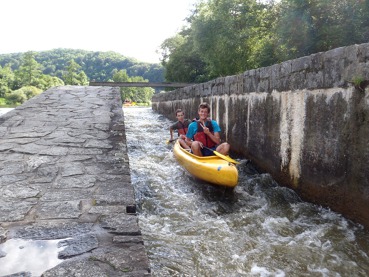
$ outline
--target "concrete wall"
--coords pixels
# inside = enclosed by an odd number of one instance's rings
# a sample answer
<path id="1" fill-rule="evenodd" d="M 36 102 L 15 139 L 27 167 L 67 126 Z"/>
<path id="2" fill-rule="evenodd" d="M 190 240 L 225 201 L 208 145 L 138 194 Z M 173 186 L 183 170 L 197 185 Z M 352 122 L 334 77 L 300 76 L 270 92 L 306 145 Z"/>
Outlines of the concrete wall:
<path id="1" fill-rule="evenodd" d="M 222 129 L 222 138 L 231 144 L 232 150 L 248 158 L 262 171 L 269 172 L 280 185 L 292 188 L 305 200 L 326 206 L 369 228 L 369 88 L 365 88 L 369 79 L 369 43 L 344 47 L 285 62 L 268 67 L 247 71 L 240 75 L 218 78 L 209 82 L 154 95 L 152 102 L 152 109 L 175 121 L 174 112 L 177 108 L 183 108 L 188 118 L 192 118 L 197 115 L 198 103 L 205 101 L 211 104 L 213 118 L 219 122 Z"/>

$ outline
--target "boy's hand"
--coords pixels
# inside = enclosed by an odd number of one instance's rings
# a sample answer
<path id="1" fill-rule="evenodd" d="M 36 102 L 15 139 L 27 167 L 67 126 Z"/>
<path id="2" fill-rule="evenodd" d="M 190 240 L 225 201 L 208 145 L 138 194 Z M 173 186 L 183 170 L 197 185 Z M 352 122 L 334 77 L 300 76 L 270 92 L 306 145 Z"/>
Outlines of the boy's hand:
<path id="1" fill-rule="evenodd" d="M 200 124 L 203 129 L 203 132 L 208 135 L 210 132 L 209 128 L 208 128 L 204 125 L 201 123 Z"/>

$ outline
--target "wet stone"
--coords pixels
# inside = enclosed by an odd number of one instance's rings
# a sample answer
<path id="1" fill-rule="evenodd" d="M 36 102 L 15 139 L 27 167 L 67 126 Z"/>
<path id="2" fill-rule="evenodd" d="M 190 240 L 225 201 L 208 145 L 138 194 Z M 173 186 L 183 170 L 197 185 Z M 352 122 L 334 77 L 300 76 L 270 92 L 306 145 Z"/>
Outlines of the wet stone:
<path id="1" fill-rule="evenodd" d="M 35 181 L 38 182 L 50 182 L 57 176 L 59 169 L 56 165 L 45 165 L 43 164 L 38 168 L 36 173 L 36 177 Z"/>
<path id="2" fill-rule="evenodd" d="M 9 199 L 10 198 L 16 198 L 23 199 L 27 198 L 36 197 L 40 192 L 41 191 L 28 187 L 21 186 L 16 184 L 15 184 L 13 185 L 7 185 L 2 187 L 2 197 Z"/>
<path id="3" fill-rule="evenodd" d="M 91 190 L 83 189 L 85 190 L 70 189 L 66 189 L 61 192 L 60 190 L 54 189 L 52 190 L 48 190 L 42 197 L 42 201 L 44 202 L 57 201 L 66 201 L 79 200 L 92 199 L 93 191 Z"/>
<path id="4" fill-rule="evenodd" d="M 94 186 L 97 179 L 93 176 L 83 175 L 80 176 L 66 177 L 60 179 L 55 182 L 54 188 L 63 188 L 67 189 L 74 188 L 90 188 Z"/>
<path id="5" fill-rule="evenodd" d="M 45 146 L 50 146 L 54 147 L 58 146 L 63 147 L 79 147 L 82 145 L 79 143 L 65 142 L 58 140 L 54 139 L 56 140 L 51 139 L 45 140 L 46 139 L 41 139 L 35 143 L 38 145 Z"/>
<path id="6" fill-rule="evenodd" d="M 61 259 L 65 259 L 85 253 L 90 251 L 98 247 L 99 243 L 97 237 L 94 235 L 81 235 L 83 236 L 78 236 L 71 239 L 66 240 L 58 242 L 58 247 L 67 247 L 58 253 L 58 258 Z"/>
<path id="7" fill-rule="evenodd" d="M 118 276 L 123 276 L 118 272 L 114 273 L 114 268 L 110 266 L 106 265 L 100 266 L 100 263 L 90 259 L 78 259 L 76 260 L 68 260 L 47 271 L 42 274 L 42 277 L 64 277 L 68 276 L 99 277 L 104 277 L 109 276 L 113 277 Z"/>
<path id="8" fill-rule="evenodd" d="M 84 161 L 92 160 L 94 156 L 90 155 L 69 155 L 65 157 L 62 157 L 60 160 L 60 162 L 67 163 L 73 162 Z"/>
<path id="9" fill-rule="evenodd" d="M 89 148 L 94 148 L 111 149 L 112 147 L 112 145 L 110 143 L 103 140 L 95 140 L 91 139 L 87 141 L 87 142 L 84 146 L 84 147 Z"/>
<path id="10" fill-rule="evenodd" d="M 91 232 L 94 223 L 81 223 L 71 222 L 55 223 L 49 222 L 47 223 L 43 223 L 35 224 L 27 226 L 21 228 L 16 231 L 15 236 L 17 238 L 43 240 L 60 239 L 77 236 L 77 235 Z"/>
<path id="11" fill-rule="evenodd" d="M 0 176 L 0 189 L 3 186 L 10 184 L 13 184 L 19 181 L 23 181 L 23 180 L 27 179 L 27 175 L 3 175 L 5 176 Z"/>
<path id="12" fill-rule="evenodd" d="M 4 277 L 32 277 L 32 274 L 29 272 L 21 271 L 23 272 L 20 272 L 9 275 L 1 276 Z"/>
<path id="13" fill-rule="evenodd" d="M 15 127 L 12 127 L 9 132 L 11 134 L 20 134 L 18 135 L 25 134 L 30 134 L 33 136 L 37 135 L 40 136 L 44 136 L 53 132 L 57 127 L 53 126 L 35 126 L 31 127 L 27 126 L 19 126 Z"/>
<path id="14" fill-rule="evenodd" d="M 110 264 L 115 268 L 123 273 L 130 273 L 126 276 L 134 276 L 135 272 L 143 275 L 136 275 L 139 276 L 144 276 L 149 273 L 150 269 L 146 266 L 148 261 L 146 257 L 142 255 L 142 250 L 144 250 L 144 246 L 136 243 L 136 245 L 124 247 L 112 247 L 100 248 L 94 251 L 91 256 L 91 259 L 99 261 Z"/>
<path id="15" fill-rule="evenodd" d="M 62 177 L 64 177 L 76 175 L 81 175 L 85 173 L 84 166 L 80 163 L 75 163 L 77 162 L 63 165 L 63 167 L 61 173 Z"/>
<path id="16" fill-rule="evenodd" d="M 51 131 L 42 131 L 38 132 L 34 131 L 24 132 L 16 132 L 19 131 L 12 128 L 12 129 L 9 136 L 8 134 L 8 138 L 14 138 L 12 139 L 19 138 L 38 138 L 43 137 L 51 133 Z"/>
<path id="17" fill-rule="evenodd" d="M 27 160 L 26 161 L 27 167 L 27 171 L 32 171 L 44 164 L 49 165 L 47 164 L 53 163 L 57 160 L 55 157 L 45 156 L 41 156 L 35 155 L 37 156 L 29 156 Z"/>
<path id="18" fill-rule="evenodd" d="M 96 128 L 103 131 L 108 131 L 109 129 L 109 124 L 99 123 L 95 123 L 94 126 Z"/>
<path id="19" fill-rule="evenodd" d="M 7 175 L 15 175 L 20 174 L 24 172 L 24 166 L 22 163 L 16 162 L 8 162 L 6 163 L 2 163 L 0 170 L 0 176 Z"/>
<path id="20" fill-rule="evenodd" d="M 34 142 L 40 139 L 38 138 L 23 138 L 19 139 L 3 139 L 2 142 L 5 143 L 12 143 L 16 142 L 18 144 L 26 144 Z"/>
<path id="21" fill-rule="evenodd" d="M 127 153 L 122 106 L 119 88 L 103 87 L 64 86 L 52 88 L 31 99 L 4 116 L 0 120 L 0 244 L 9 238 L 33 240 L 63 240 L 58 257 L 66 259 L 52 269 L 47 270 L 46 261 L 43 276 L 81 276 L 86 277 L 113 276 L 150 276 L 149 264 L 138 223 L 138 218 L 134 214 L 135 198 L 130 176 L 129 160 Z M 12 276 L 32 276 L 26 271 L 13 274 Z"/>
<path id="22" fill-rule="evenodd" d="M 143 244 L 143 238 L 140 236 L 114 236 L 113 238 L 113 242 L 116 243 L 136 243 Z"/>
<path id="23" fill-rule="evenodd" d="M 36 204 L 36 201 L 20 201 L 22 202 L 16 201 L 4 201 L 0 199 L 0 221 L 5 222 L 19 221 L 24 219 L 33 206 Z"/>
<path id="24" fill-rule="evenodd" d="M 138 225 L 138 220 L 136 216 L 134 215 L 123 214 L 120 214 L 116 215 L 112 215 L 104 216 L 101 220 L 101 226 L 106 229 L 111 233 L 122 235 L 130 235 L 132 236 L 137 235 L 141 235 L 141 232 Z"/>
<path id="25" fill-rule="evenodd" d="M 7 133 L 7 129 L 9 128 L 6 127 L 0 127 L 0 136 L 2 137 Z"/>
<path id="26" fill-rule="evenodd" d="M 42 219 L 76 219 L 82 214 L 81 207 L 81 201 L 77 200 L 78 201 L 66 201 L 46 202 L 42 203 L 38 206 L 36 210 L 36 214 L 37 218 Z"/>
<path id="27" fill-rule="evenodd" d="M 68 154 L 73 155 L 99 155 L 103 154 L 103 151 L 101 149 L 87 148 L 70 148 L 68 152 Z"/>
<path id="28" fill-rule="evenodd" d="M 24 153 L 37 155 L 36 154 L 42 155 L 46 155 L 57 156 L 66 155 L 68 152 L 68 147 L 64 147 L 58 146 L 51 147 L 42 145 L 32 144 L 28 144 L 24 145 L 21 145 L 15 149 L 12 149 L 15 151 L 19 153 Z"/>
<path id="29" fill-rule="evenodd" d="M 94 206 L 90 208 L 88 213 L 90 214 L 109 215 L 123 213 L 127 212 L 126 211 L 126 206 L 119 206 L 115 205 L 117 206 Z"/>
<path id="30" fill-rule="evenodd" d="M 7 238 L 7 233 L 8 231 L 2 227 L 0 225 L 0 243 L 3 243 Z"/>
<path id="31" fill-rule="evenodd" d="M 17 144 L 13 143 L 2 143 L 0 146 L 0 151 L 2 151 L 9 150 L 18 146 Z"/>

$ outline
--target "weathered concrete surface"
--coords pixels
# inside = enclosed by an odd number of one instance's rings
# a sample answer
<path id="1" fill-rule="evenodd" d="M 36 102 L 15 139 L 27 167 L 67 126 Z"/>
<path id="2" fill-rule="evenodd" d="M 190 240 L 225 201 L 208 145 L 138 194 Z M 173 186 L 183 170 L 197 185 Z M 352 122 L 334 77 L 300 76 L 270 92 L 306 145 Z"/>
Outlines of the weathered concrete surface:
<path id="1" fill-rule="evenodd" d="M 72 87 L 66 86 L 51 89 L 0 117 L 0 242 L 13 238 L 45 240 L 54 239 L 68 239 L 59 243 L 66 248 L 59 252 L 59 257 L 66 260 L 54 268 L 46 271 L 42 276 L 150 276 L 149 263 L 134 210 L 135 204 L 134 192 L 130 179 L 129 163 L 127 154 L 122 105 L 118 88 L 105 87 Z M 26 272 L 21 272 L 16 276 L 31 276 Z"/>
<path id="2" fill-rule="evenodd" d="M 369 227 L 369 90 L 367 86 L 369 82 L 369 43 L 334 49 L 330 51 L 315 54 L 268 67 L 247 71 L 240 75 L 223 77 L 206 83 L 179 89 L 171 92 L 153 95 L 152 104 L 153 109 L 173 120 L 174 111 L 178 108 L 184 109 L 189 118 L 197 115 L 198 104 L 203 101 L 210 102 L 212 109 L 212 117 L 220 123 L 224 140 L 230 143 L 233 151 L 241 154 L 251 160 L 261 171 L 270 173 L 279 184 L 295 189 L 303 199 L 325 206 Z"/>

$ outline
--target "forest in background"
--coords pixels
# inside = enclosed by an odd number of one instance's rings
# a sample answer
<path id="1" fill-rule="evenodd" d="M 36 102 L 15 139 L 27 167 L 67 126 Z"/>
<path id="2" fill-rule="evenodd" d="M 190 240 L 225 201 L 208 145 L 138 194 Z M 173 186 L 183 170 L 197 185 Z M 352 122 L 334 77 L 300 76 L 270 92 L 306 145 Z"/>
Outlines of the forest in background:
<path id="1" fill-rule="evenodd" d="M 369 0 L 262 0 L 203 0 L 196 5 L 187 20 L 188 24 L 174 36 L 167 39 L 162 43 L 161 48 L 162 63 L 165 68 L 165 81 L 188 82 L 204 82 L 222 76 L 236 75 L 249 70 L 268 66 L 285 61 L 344 46 L 369 42 Z"/>
<path id="2" fill-rule="evenodd" d="M 0 105 L 7 103 L 19 103 L 52 86 L 63 84 L 84 85 L 90 81 L 116 81 L 122 82 L 133 81 L 202 83 L 223 76 L 235 75 L 253 69 L 267 66 L 344 46 L 369 42 L 369 0 L 202 0 L 197 3 L 186 20 L 187 24 L 174 36 L 166 39 L 161 45 L 161 64 L 142 63 L 113 52 L 95 52 L 82 50 L 60 49 L 34 53 L 21 53 L 0 55 Z M 154 90 L 150 88 L 121 88 L 122 99 L 149 104 Z"/>
<path id="3" fill-rule="evenodd" d="M 47 89 L 54 86 L 65 85 L 88 85 L 89 81 L 97 81 L 106 82 L 110 81 L 123 82 L 163 82 L 164 78 L 164 70 L 163 66 L 159 64 L 143 63 L 131 58 L 127 58 L 120 54 L 113 52 L 97 52 L 81 50 L 67 49 L 55 49 L 47 51 L 5 54 L 0 54 L 0 105 L 18 105 Z M 121 88 L 122 99 L 135 102 L 149 104 L 153 93 L 156 92 L 151 88 Z"/>

